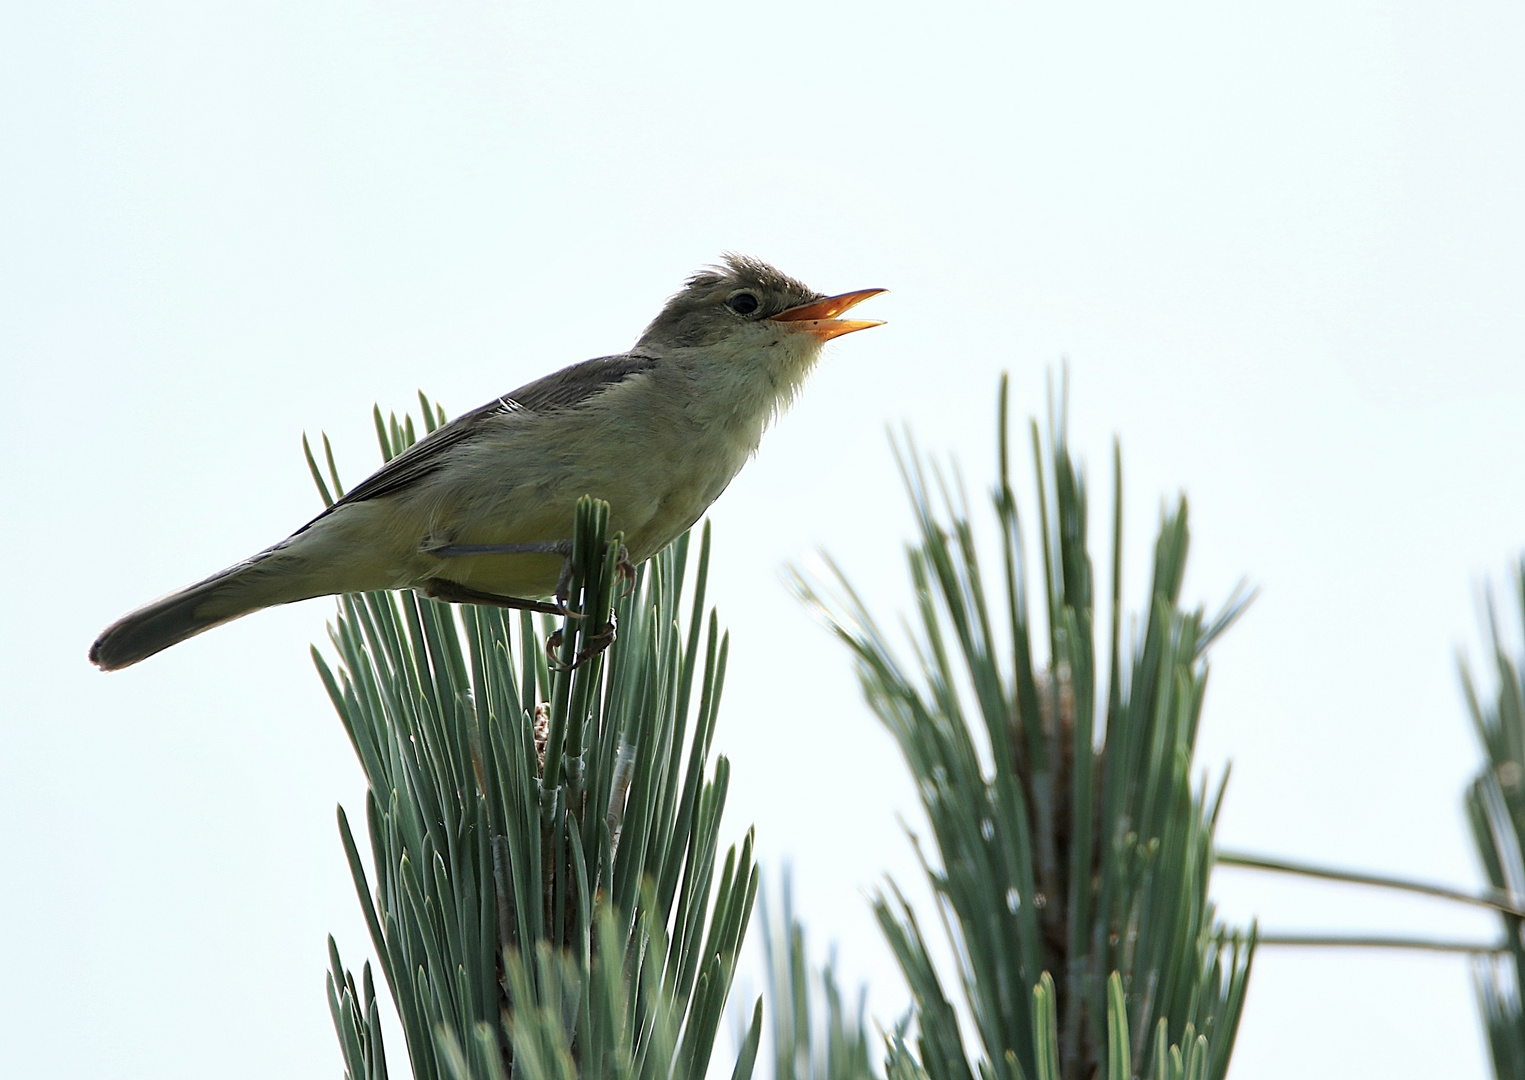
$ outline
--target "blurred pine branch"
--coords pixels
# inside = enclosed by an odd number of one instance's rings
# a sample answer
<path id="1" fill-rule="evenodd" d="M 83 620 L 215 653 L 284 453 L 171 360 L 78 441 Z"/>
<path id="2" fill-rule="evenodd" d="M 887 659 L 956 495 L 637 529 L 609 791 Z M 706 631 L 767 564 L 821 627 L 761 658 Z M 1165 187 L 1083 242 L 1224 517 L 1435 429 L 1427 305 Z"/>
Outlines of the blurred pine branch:
<path id="1" fill-rule="evenodd" d="M 1479 855 L 1495 894 L 1507 896 L 1517 905 L 1525 892 L 1525 691 L 1519 674 L 1525 662 L 1513 660 L 1491 596 L 1486 606 L 1494 684 L 1491 696 L 1483 694 L 1468 662 L 1458 661 L 1467 706 L 1487 760 L 1466 794 L 1466 809 Z M 1525 1080 L 1525 1012 L 1521 1000 L 1521 987 L 1525 985 L 1525 947 L 1520 934 L 1525 923 L 1518 910 L 1500 911 L 1504 942 L 1503 952 L 1475 957 L 1473 973 L 1488 1034 L 1495 1074 L 1502 1080 Z M 1525 563 L 1523 559 L 1516 567 L 1512 584 L 1521 623 L 1525 627 Z"/>
<path id="2" fill-rule="evenodd" d="M 818 969 L 811 964 L 806 947 L 804 924 L 795 916 L 790 875 L 785 870 L 779 890 L 779 910 L 774 910 L 764 889 L 759 898 L 767 980 L 766 1011 L 771 1017 L 775 1080 L 874 1080 L 875 1074 L 870 1062 L 870 1043 L 865 1020 L 866 992 L 861 990 L 851 1010 L 844 1002 L 832 959 Z"/>
<path id="3" fill-rule="evenodd" d="M 1224 1076 L 1243 1003 L 1255 937 L 1217 924 L 1208 895 L 1213 827 L 1223 787 L 1191 786 L 1192 754 L 1206 681 L 1205 651 L 1248 602 L 1238 592 L 1212 620 L 1179 601 L 1189 539 L 1184 498 L 1166 513 L 1155 545 L 1153 577 L 1139 640 L 1122 650 L 1121 461 L 1116 453 L 1109 624 L 1097 642 L 1095 580 L 1087 544 L 1088 502 L 1084 476 L 1069 456 L 1062 403 L 1051 415 L 1046 447 L 1036 421 L 1030 429 L 1037 472 L 1043 624 L 1031 622 L 1022 524 L 1011 480 L 1007 384 L 1002 380 L 999 417 L 999 478 L 991 497 L 1000 540 L 998 576 L 988 585 L 963 487 L 922 458 L 908 436 L 896 449 L 920 533 L 907 552 L 918 606 L 911 664 L 903 663 L 844 574 L 831 563 L 829 585 L 797 578 L 797 587 L 855 656 L 866 699 L 900 744 L 930 822 L 936 860 L 917 845 L 956 959 L 958 987 L 978 1045 L 972 1064 L 944 976 L 933 962 L 916 913 L 892 883 L 874 909 L 914 995 L 915 1039 L 892 1038 L 886 1069 L 891 1077 L 929 1076 L 935 1080 L 1089 1078 Z"/>

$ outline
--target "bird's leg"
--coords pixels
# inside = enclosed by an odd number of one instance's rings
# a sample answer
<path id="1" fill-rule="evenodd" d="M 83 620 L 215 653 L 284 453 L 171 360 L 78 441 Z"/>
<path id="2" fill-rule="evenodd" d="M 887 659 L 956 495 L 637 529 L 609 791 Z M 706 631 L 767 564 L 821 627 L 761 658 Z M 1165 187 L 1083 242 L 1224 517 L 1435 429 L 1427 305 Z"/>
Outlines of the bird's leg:
<path id="1" fill-rule="evenodd" d="M 440 558 L 502 554 L 549 554 L 569 558 L 572 552 L 572 542 L 568 540 L 558 541 L 532 542 L 504 544 L 464 545 L 448 545 L 424 548 L 424 553 Z"/>
<path id="2" fill-rule="evenodd" d="M 425 596 L 445 602 L 472 604 L 530 611 L 576 618 L 576 613 L 570 612 L 560 600 L 552 603 L 483 592 L 445 579 L 433 579 L 420 588 Z"/>
<path id="3" fill-rule="evenodd" d="M 473 603 L 527 610 L 573 618 L 582 617 L 568 605 L 572 563 L 572 541 L 556 541 L 507 544 L 453 545 L 425 549 L 428 554 L 440 558 L 514 554 L 537 554 L 560 555 L 564 562 L 554 591 L 555 604 L 480 592 L 463 585 L 441 579 L 432 580 L 425 588 L 425 594 L 434 598 L 459 603 Z M 585 636 L 584 646 L 568 667 L 574 669 L 609 647 L 616 638 L 617 622 L 612 611 L 610 622 L 594 634 Z M 635 587 L 636 571 L 625 546 L 619 548 L 616 573 L 625 582 L 624 597 Z M 546 639 L 546 651 L 553 668 L 562 664 L 555 654 L 562 642 L 562 632 L 559 628 Z"/>
<path id="4" fill-rule="evenodd" d="M 609 622 L 593 634 L 585 634 L 583 647 L 571 663 L 565 666 L 565 671 L 574 669 L 605 650 L 617 639 L 617 615 L 611 608 Z M 618 550 L 616 574 L 626 584 L 619 598 L 629 595 L 635 586 L 636 568 L 629 558 L 627 549 L 622 543 Z M 553 669 L 561 669 L 563 665 L 556 653 L 560 648 L 563 639 L 561 629 L 548 636 L 546 644 L 547 655 Z M 569 582 L 571 562 L 569 558 L 564 565 L 562 577 L 558 582 L 557 591 L 558 600 L 564 604 L 567 598 L 566 592 Z"/>
<path id="5" fill-rule="evenodd" d="M 563 561 L 554 593 L 556 605 L 535 601 L 522 601 L 517 598 L 499 598 L 494 594 L 478 593 L 463 586 L 447 583 L 451 589 L 473 593 L 482 599 L 452 601 L 489 604 L 561 615 L 565 617 L 577 617 L 578 613 L 571 611 L 566 602 L 571 573 L 572 541 L 556 541 L 503 544 L 464 545 L 450 545 L 423 548 L 425 553 L 437 558 L 452 558 L 489 555 L 558 555 Z"/>
<path id="6" fill-rule="evenodd" d="M 581 614 L 566 607 L 565 596 L 559 596 L 555 603 L 536 601 L 482 592 L 444 579 L 435 579 L 422 587 L 421 591 L 428 597 L 446 602 L 474 604 L 524 610 L 570 618 L 579 618 Z M 615 640 L 615 621 L 611 611 L 611 621 L 597 634 L 585 639 L 585 646 L 569 665 L 563 665 L 557 654 L 563 639 L 561 629 L 557 629 L 547 637 L 545 647 L 548 661 L 553 670 L 572 670 L 607 648 Z"/>

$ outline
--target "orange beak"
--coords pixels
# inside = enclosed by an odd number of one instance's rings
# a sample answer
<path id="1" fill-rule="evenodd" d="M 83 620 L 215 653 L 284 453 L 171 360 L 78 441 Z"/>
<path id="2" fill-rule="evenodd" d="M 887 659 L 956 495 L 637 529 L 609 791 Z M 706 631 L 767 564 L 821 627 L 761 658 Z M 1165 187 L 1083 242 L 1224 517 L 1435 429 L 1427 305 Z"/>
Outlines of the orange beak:
<path id="1" fill-rule="evenodd" d="M 812 334 L 823 341 L 862 329 L 883 325 L 883 321 L 863 320 L 843 320 L 835 317 L 866 299 L 887 290 L 876 288 L 841 294 L 791 308 L 771 317 L 769 321 L 788 323 L 791 329 Z"/>

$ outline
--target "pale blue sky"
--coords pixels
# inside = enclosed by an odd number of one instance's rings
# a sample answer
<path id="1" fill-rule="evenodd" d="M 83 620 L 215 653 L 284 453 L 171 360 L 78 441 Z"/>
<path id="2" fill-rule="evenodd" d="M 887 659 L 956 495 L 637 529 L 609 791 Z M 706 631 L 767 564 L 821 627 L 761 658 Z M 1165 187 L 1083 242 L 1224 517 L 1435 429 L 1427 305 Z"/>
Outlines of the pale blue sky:
<path id="1" fill-rule="evenodd" d="M 1525 134 L 1524 12 L 1504 3 L 821 4 L 163 3 L 0 6 L 0 379 L 13 416 L 3 430 L 9 611 L 0 629 L 0 815 L 11 837 L 0 905 L 0 1055 L 10 1076 L 330 1077 L 341 1069 L 322 992 L 325 933 L 358 958 L 366 944 L 333 824 L 333 803 L 360 806 L 358 770 L 305 654 L 332 609 L 324 600 L 257 615 L 109 678 L 84 663 L 92 635 L 123 611 L 274 542 L 315 510 L 298 436 L 327 429 L 350 478 L 376 463 L 369 408 L 406 409 L 420 386 L 458 412 L 569 362 L 625 349 L 683 277 L 728 248 L 762 256 L 824 291 L 888 287 L 864 314 L 890 324 L 835 344 L 800 402 L 716 507 L 715 597 L 734 640 L 718 745 L 734 759 L 729 831 L 755 824 L 766 864 L 789 859 L 814 943 L 837 939 L 843 978 L 871 980 L 874 1013 L 889 1021 L 905 1000 L 861 895 L 887 870 L 912 883 L 916 871 L 893 815 L 916 815 L 894 748 L 860 703 L 847 659 L 786 593 L 778 569 L 823 545 L 890 611 L 905 597 L 898 542 L 909 530 L 883 429 L 908 421 L 926 448 L 957 454 L 976 489 L 989 477 L 996 379 L 1009 369 L 1019 416 L 1042 409 L 1045 371 L 1069 358 L 1075 444 L 1103 488 L 1114 432 L 1125 448 L 1133 604 L 1161 498 L 1187 491 L 1196 540 L 1188 594 L 1214 605 L 1246 574 L 1264 593 L 1216 653 L 1199 761 L 1234 765 L 1220 836 L 1234 846 L 1470 884 L 1479 881 L 1459 807 L 1476 756 L 1454 676 L 1453 650 L 1475 642 L 1475 590 L 1525 547 L 1525 369 Z M 1264 952 L 1257 962 L 1234 1078 L 1487 1075 L 1465 962 L 1454 957 Z M 1362 928 L 1484 937 L 1489 920 L 1438 906 L 1223 873 L 1216 889 L 1228 914 L 1280 929 Z M 824 842 L 844 820 L 857 831 L 847 851 Z"/>

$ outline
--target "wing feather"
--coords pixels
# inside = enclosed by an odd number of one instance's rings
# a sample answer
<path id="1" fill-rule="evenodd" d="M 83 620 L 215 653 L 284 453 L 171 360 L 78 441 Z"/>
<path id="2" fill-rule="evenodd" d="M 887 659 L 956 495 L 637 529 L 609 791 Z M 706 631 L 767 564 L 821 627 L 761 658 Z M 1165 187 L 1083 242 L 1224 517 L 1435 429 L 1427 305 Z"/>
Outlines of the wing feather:
<path id="1" fill-rule="evenodd" d="M 444 466 L 455 448 L 480 437 L 492 423 L 512 422 L 512 417 L 540 414 L 574 408 L 629 377 L 642 373 L 659 363 L 655 357 L 632 353 L 587 360 L 548 375 L 452 420 L 400 454 L 347 493 L 319 518 L 342 506 L 385 496 L 410 486 Z"/>

